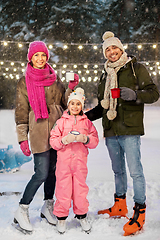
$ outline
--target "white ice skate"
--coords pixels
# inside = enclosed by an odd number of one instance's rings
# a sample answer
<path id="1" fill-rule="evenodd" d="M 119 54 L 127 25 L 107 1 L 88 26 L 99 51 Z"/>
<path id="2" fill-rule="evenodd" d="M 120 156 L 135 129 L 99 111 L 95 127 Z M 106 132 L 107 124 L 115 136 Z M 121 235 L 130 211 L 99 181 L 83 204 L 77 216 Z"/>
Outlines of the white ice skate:
<path id="1" fill-rule="evenodd" d="M 46 219 L 50 224 L 55 225 L 57 224 L 57 219 L 55 215 L 53 213 L 54 200 L 52 199 L 47 199 L 49 200 L 45 200 L 45 202 L 43 206 L 42 207 L 41 212 L 41 216 L 42 218 L 46 218 Z"/>
<path id="2" fill-rule="evenodd" d="M 14 220 L 15 226 L 18 230 L 22 230 L 23 233 L 26 233 L 31 234 L 33 230 L 32 226 L 29 219 L 29 213 L 28 211 L 29 205 L 27 205 L 19 204 L 19 206 L 16 212 L 15 213 Z"/>
<path id="3" fill-rule="evenodd" d="M 66 220 L 58 220 L 57 225 L 57 229 L 59 233 L 63 234 L 66 230 Z"/>
<path id="4" fill-rule="evenodd" d="M 81 226 L 84 232 L 85 231 L 86 233 L 90 233 L 91 229 L 91 226 L 87 219 L 87 217 L 84 218 L 80 219 L 79 219 Z"/>

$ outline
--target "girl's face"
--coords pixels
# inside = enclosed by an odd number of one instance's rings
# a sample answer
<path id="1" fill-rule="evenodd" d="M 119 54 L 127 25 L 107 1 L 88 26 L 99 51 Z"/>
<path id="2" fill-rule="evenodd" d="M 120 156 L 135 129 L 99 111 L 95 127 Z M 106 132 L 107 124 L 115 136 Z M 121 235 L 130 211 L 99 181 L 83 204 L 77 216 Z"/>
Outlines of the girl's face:
<path id="1" fill-rule="evenodd" d="M 115 62 L 122 56 L 123 52 L 121 49 L 114 45 L 109 46 L 107 49 L 106 47 L 105 54 L 107 59 L 111 62 Z"/>
<path id="2" fill-rule="evenodd" d="M 32 57 L 31 62 L 32 60 L 33 68 L 42 69 L 44 68 L 47 61 L 47 57 L 45 53 L 43 52 L 36 52 Z"/>
<path id="3" fill-rule="evenodd" d="M 82 109 L 82 105 L 80 101 L 76 99 L 73 99 L 69 102 L 68 109 L 69 110 L 71 115 L 79 115 L 79 113 L 80 113 Z"/>

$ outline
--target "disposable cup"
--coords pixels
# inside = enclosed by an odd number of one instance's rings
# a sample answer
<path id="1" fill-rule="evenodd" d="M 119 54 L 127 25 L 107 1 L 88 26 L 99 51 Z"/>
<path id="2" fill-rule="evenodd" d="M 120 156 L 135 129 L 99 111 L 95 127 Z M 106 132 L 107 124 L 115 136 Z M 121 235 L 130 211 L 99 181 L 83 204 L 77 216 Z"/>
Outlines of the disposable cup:
<path id="1" fill-rule="evenodd" d="M 66 72 L 66 80 L 69 81 L 74 81 L 74 73 L 72 72 Z"/>
<path id="2" fill-rule="evenodd" d="M 120 88 L 113 88 L 112 90 L 111 88 L 112 98 L 119 98 L 120 96 Z"/>

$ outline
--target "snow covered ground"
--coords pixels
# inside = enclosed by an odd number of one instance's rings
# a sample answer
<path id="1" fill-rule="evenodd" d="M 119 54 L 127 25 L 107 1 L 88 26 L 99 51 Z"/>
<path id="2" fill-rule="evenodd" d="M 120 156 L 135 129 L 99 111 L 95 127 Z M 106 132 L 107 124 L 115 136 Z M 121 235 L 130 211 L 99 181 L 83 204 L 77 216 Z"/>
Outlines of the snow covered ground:
<path id="1" fill-rule="evenodd" d="M 30 206 L 30 220 L 34 227 L 34 231 L 32 235 L 24 235 L 12 227 L 11 224 L 13 220 L 15 210 L 17 209 L 19 200 L 24 189 L 33 172 L 33 161 L 26 163 L 16 173 L 0 173 L 0 240 L 28 240 L 32 239 L 37 240 L 45 240 L 49 239 L 60 240 L 113 240 L 130 239 L 131 237 L 123 237 L 123 225 L 127 222 L 127 218 L 115 219 L 107 218 L 107 216 L 97 216 L 97 210 L 113 206 L 114 184 L 114 180 L 110 161 L 107 150 L 105 146 L 102 134 L 101 120 L 94 121 L 94 123 L 99 133 L 100 142 L 97 148 L 90 151 L 88 162 L 89 171 L 87 181 L 90 191 L 89 189 L 88 199 L 90 204 L 88 216 L 90 221 L 92 224 L 92 230 L 90 234 L 87 234 L 82 231 L 78 221 L 74 217 L 72 209 L 67 220 L 67 232 L 63 235 L 58 234 L 55 227 L 48 224 L 45 220 L 41 220 L 40 215 L 40 210 L 43 203 L 43 185 L 38 191 L 33 201 Z M 160 240 L 160 106 L 149 106 L 151 105 L 145 107 L 145 129 L 146 135 L 142 137 L 141 151 L 142 153 L 142 161 L 147 184 L 147 200 L 146 223 L 143 230 L 138 234 L 133 236 L 134 239 L 138 240 L 140 239 L 147 240 L 151 239 L 156 240 Z M 13 144 L 15 150 L 19 150 L 15 128 L 14 117 L 14 110 L 0 110 L 0 148 L 6 148 L 8 144 Z M 128 183 L 127 202 L 129 211 L 128 216 L 132 218 L 133 210 L 133 193 L 132 182 L 128 174 Z M 3 191 L 7 193 L 7 195 L 2 195 Z M 10 194 L 13 192 L 18 192 L 19 194 Z"/>

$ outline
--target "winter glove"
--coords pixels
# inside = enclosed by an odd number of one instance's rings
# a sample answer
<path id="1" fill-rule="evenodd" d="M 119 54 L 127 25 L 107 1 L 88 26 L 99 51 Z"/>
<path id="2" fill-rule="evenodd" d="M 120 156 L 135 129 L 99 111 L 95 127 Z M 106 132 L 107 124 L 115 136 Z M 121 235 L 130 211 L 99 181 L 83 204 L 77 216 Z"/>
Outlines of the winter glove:
<path id="1" fill-rule="evenodd" d="M 88 137 L 84 134 L 78 134 L 80 135 L 76 135 L 76 141 L 78 142 L 87 143 L 88 139 Z"/>
<path id="2" fill-rule="evenodd" d="M 29 148 L 28 140 L 24 140 L 26 141 L 22 141 L 20 144 L 20 147 L 24 155 L 29 156 L 31 155 L 31 152 Z"/>
<path id="3" fill-rule="evenodd" d="M 64 145 L 66 145 L 70 143 L 75 141 L 75 137 L 77 137 L 73 134 L 69 133 L 69 134 L 62 138 L 62 140 L 61 140 Z"/>
<path id="4" fill-rule="evenodd" d="M 74 90 L 75 86 L 77 86 L 79 82 L 79 75 L 78 74 L 74 74 L 74 80 L 69 82 L 69 83 L 68 87 L 72 90 Z"/>
<path id="5" fill-rule="evenodd" d="M 137 98 L 136 92 L 129 88 L 125 87 L 121 87 L 120 89 L 121 89 L 120 97 L 124 100 L 130 101 L 138 99 Z"/>

